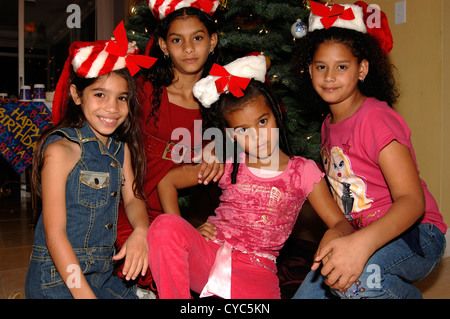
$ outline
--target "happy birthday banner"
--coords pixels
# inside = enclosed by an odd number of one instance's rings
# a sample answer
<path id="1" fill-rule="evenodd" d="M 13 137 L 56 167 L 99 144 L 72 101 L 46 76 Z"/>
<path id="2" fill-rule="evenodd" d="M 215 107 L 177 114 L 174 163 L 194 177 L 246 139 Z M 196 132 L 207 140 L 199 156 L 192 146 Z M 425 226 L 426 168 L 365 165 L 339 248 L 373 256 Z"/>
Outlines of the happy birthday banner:
<path id="1" fill-rule="evenodd" d="M 21 175 L 32 162 L 34 148 L 37 140 L 43 131 L 53 126 L 52 117 L 51 113 L 44 103 L 40 102 L 23 102 L 15 100 L 7 100 L 0 99 L 0 152 L 18 174 Z"/>

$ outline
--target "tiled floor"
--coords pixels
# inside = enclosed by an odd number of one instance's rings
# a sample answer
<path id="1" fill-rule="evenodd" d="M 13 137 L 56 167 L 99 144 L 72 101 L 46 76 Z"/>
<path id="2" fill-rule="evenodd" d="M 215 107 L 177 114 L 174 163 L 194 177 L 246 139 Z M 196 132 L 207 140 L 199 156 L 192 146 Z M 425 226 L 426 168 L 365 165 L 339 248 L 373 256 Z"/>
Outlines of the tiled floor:
<path id="1" fill-rule="evenodd" d="M 28 199 L 22 206 L 19 200 L 10 200 L 0 197 L 0 299 L 5 299 L 15 294 L 13 293 L 21 293 L 24 297 L 24 291 L 25 279 L 28 267 L 28 261 L 31 251 L 31 247 L 33 242 L 32 221 L 31 204 Z"/>
<path id="2" fill-rule="evenodd" d="M 0 197 L 0 299 L 5 299 L 14 297 L 19 298 L 24 298 L 24 287 L 29 257 L 33 240 L 32 235 L 32 219 L 31 204 L 29 199 L 21 205 L 20 200 L 11 200 L 4 197 Z M 445 258 L 437 269 L 424 280 L 415 285 L 423 292 L 424 298 L 429 299 L 450 299 L 450 258 Z"/>

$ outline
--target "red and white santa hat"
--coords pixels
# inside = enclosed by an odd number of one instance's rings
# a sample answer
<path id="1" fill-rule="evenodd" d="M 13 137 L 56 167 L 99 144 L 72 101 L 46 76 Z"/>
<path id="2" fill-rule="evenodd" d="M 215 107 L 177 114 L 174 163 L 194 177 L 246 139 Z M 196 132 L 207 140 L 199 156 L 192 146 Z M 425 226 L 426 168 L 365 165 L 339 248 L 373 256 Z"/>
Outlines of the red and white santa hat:
<path id="1" fill-rule="evenodd" d="M 377 39 L 386 55 L 393 49 L 393 38 L 389 26 L 386 14 L 377 8 L 370 6 L 362 1 L 358 1 L 353 4 L 345 4 L 341 5 L 332 3 L 332 5 L 318 3 L 310 0 L 311 12 L 309 19 L 309 32 L 322 29 L 327 29 L 331 27 L 335 27 L 353 30 L 364 33 L 368 33 Z"/>
<path id="2" fill-rule="evenodd" d="M 140 67 L 149 68 L 154 64 L 157 58 L 141 55 L 137 55 L 138 49 L 135 42 L 128 42 L 123 21 L 114 29 L 114 40 L 103 40 L 92 42 L 85 42 L 77 41 L 72 44 L 69 49 L 69 55 L 66 61 L 55 91 L 52 110 L 53 122 L 58 123 L 63 116 L 68 96 L 71 70 L 73 70 L 78 77 L 85 78 L 95 78 L 113 71 L 128 68 L 133 77 L 140 69 Z"/>
<path id="3" fill-rule="evenodd" d="M 265 82 L 267 69 L 266 64 L 266 58 L 262 55 L 249 55 L 235 60 L 224 66 L 214 64 L 210 71 L 210 74 L 200 80 L 194 85 L 193 92 L 194 95 L 205 108 L 210 108 L 212 104 L 217 101 L 222 93 L 226 94 L 230 93 L 239 98 L 243 96 L 243 92 L 247 87 L 251 79 L 254 79 L 261 82 Z"/>
<path id="4" fill-rule="evenodd" d="M 69 50 L 71 53 L 70 62 L 74 71 L 79 77 L 86 78 L 95 78 L 99 76 L 110 72 L 114 70 L 118 70 L 126 68 L 125 57 L 114 55 L 106 51 L 109 41 L 98 41 L 93 43 L 85 42 L 74 42 Z"/>
<path id="5" fill-rule="evenodd" d="M 182 8 L 189 7 L 194 7 L 202 10 L 208 14 L 212 16 L 217 9 L 219 4 L 219 0 L 146 0 L 149 7 L 154 17 L 160 20 L 164 19 L 168 15 L 174 11 Z"/>

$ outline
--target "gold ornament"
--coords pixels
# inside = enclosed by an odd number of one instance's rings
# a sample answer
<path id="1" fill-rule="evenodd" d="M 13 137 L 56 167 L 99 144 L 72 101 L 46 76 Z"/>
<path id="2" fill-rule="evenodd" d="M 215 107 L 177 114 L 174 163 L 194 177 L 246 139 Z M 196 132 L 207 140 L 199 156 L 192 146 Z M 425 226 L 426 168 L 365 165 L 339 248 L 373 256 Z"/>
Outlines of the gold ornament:
<path id="1" fill-rule="evenodd" d="M 229 8 L 228 4 L 228 0 L 220 0 L 219 5 L 219 9 L 224 10 L 228 10 Z"/>
<path id="2" fill-rule="evenodd" d="M 310 0 L 303 0 L 302 3 L 302 5 L 306 10 L 311 11 Z"/>
<path id="3" fill-rule="evenodd" d="M 136 15 L 137 13 L 137 4 L 135 0 L 131 0 L 133 1 L 130 1 L 129 8 L 129 15 L 132 16 Z"/>

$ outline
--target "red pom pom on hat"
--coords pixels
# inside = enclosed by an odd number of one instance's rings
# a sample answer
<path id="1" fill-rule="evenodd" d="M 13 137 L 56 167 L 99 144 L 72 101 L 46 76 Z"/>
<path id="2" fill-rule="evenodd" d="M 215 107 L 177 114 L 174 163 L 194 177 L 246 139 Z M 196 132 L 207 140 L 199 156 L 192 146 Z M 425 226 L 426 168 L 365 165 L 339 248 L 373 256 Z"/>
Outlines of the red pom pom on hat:
<path id="1" fill-rule="evenodd" d="M 367 28 L 367 32 L 372 36 L 377 39 L 382 49 L 387 56 L 393 48 L 393 37 L 391 32 L 386 14 L 382 11 L 376 8 L 369 5 L 363 1 L 358 1 L 353 4 L 363 8 L 364 20 Z M 369 19 L 375 14 L 375 21 L 369 21 Z M 376 19 L 379 17 L 379 21 Z M 371 7 L 371 9 L 367 8 Z"/>
<path id="2" fill-rule="evenodd" d="M 364 21 L 366 22 L 367 32 L 376 39 L 377 39 L 381 47 L 387 56 L 391 51 L 394 46 L 394 41 L 386 14 L 382 11 L 377 9 L 378 8 L 370 7 L 373 9 L 368 10 L 369 5 L 363 1 L 358 1 L 354 4 L 364 9 L 363 10 L 364 16 Z M 378 10 L 380 15 L 379 14 L 380 21 L 369 21 L 369 18 Z"/>

